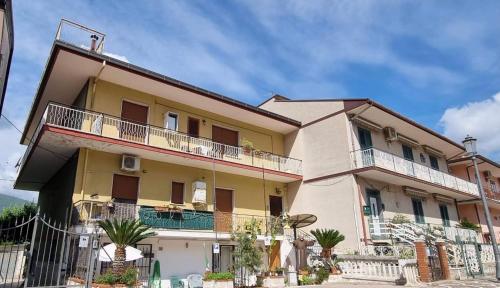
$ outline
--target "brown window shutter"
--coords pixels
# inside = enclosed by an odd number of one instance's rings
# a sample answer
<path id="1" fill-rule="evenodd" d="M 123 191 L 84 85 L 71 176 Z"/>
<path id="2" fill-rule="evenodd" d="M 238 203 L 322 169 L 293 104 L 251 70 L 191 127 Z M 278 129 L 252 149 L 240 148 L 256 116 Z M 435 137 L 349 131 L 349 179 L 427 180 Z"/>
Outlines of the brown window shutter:
<path id="1" fill-rule="evenodd" d="M 139 177 L 128 176 L 124 175 L 115 174 L 113 177 L 112 198 L 119 200 L 124 200 L 137 201 L 138 195 L 138 191 Z"/>
<path id="2" fill-rule="evenodd" d="M 177 204 L 184 204 L 184 183 L 174 182 L 172 182 L 172 189 L 171 202 Z"/>

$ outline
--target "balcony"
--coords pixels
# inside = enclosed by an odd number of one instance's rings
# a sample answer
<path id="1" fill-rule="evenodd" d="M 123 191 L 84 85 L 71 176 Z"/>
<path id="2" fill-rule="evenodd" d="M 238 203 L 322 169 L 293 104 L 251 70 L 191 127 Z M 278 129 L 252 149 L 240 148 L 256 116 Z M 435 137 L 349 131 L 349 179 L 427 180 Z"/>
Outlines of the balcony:
<path id="1" fill-rule="evenodd" d="M 230 213 L 176 209 L 171 209 L 164 207 L 158 207 L 142 206 L 134 204 L 122 203 L 115 203 L 86 200 L 84 201 L 79 201 L 74 204 L 78 213 L 79 217 L 78 221 L 83 224 L 88 224 L 107 219 L 140 219 L 142 223 L 156 229 L 178 230 L 201 231 L 215 231 L 223 233 L 229 233 L 239 230 L 243 228 L 252 221 L 256 222 L 259 229 L 259 235 L 264 235 L 273 233 L 276 235 L 283 235 L 283 230 L 280 218 L 269 216 L 261 216 Z"/>
<path id="2" fill-rule="evenodd" d="M 492 200 L 500 201 L 500 192 L 495 191 L 490 188 L 484 188 L 484 190 L 486 197 Z"/>
<path id="3" fill-rule="evenodd" d="M 29 145 L 21 161 L 19 176 L 15 184 L 16 189 L 33 190 L 37 191 L 54 175 L 79 148 L 84 148 L 116 154 L 132 154 L 144 159 L 169 163 L 232 174 L 261 179 L 265 173 L 266 180 L 288 183 L 302 179 L 302 164 L 300 160 L 282 156 L 267 152 L 227 145 L 204 138 L 191 136 L 175 131 L 151 125 L 144 125 L 123 120 L 119 118 L 97 112 L 74 108 L 54 103 L 49 103 Z"/>
<path id="4" fill-rule="evenodd" d="M 425 185 L 421 187 L 425 190 L 436 190 L 436 187 L 448 189 L 464 193 L 475 198 L 479 196 L 477 185 L 452 175 L 431 168 L 405 159 L 396 155 L 373 148 L 369 149 L 352 151 L 351 154 L 352 164 L 355 169 L 370 168 L 377 168 L 382 171 L 388 171 L 398 175 L 404 176 L 410 179 L 414 179 L 418 182 L 431 185 Z M 404 182 L 399 181 L 397 184 L 403 183 L 402 186 L 404 186 Z M 450 196 L 457 196 L 455 195 L 447 195 Z"/>

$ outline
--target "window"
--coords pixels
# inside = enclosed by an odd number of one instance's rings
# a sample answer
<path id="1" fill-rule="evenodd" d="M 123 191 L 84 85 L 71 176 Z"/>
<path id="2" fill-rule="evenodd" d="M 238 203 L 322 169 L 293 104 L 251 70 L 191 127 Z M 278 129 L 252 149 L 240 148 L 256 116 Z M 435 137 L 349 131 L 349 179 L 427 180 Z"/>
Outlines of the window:
<path id="1" fill-rule="evenodd" d="M 429 159 L 431 167 L 432 168 L 436 170 L 439 170 L 439 165 L 437 157 L 430 155 L 429 154 Z"/>
<path id="2" fill-rule="evenodd" d="M 440 204 L 439 207 L 441 217 L 443 225 L 444 226 L 448 227 L 450 226 L 450 222 L 449 217 L 447 205 L 443 204 Z"/>
<path id="3" fill-rule="evenodd" d="M 496 183 L 494 180 L 490 180 L 489 183 L 490 181 L 490 186 L 493 193 L 498 193 L 498 191 Z"/>
<path id="4" fill-rule="evenodd" d="M 424 217 L 422 201 L 421 199 L 413 198 L 412 201 L 413 210 L 415 218 L 415 222 L 418 223 L 425 223 L 425 217 Z"/>
<path id="5" fill-rule="evenodd" d="M 165 118 L 165 128 L 172 130 L 178 130 L 178 114 L 170 112 L 167 112 Z"/>
<path id="6" fill-rule="evenodd" d="M 367 149 L 372 148 L 372 141 L 371 134 L 370 130 L 365 129 L 360 127 L 358 127 L 358 133 L 359 141 L 361 149 Z"/>
<path id="7" fill-rule="evenodd" d="M 403 144 L 402 146 L 404 159 L 411 161 L 414 161 L 413 152 L 412 148 L 409 146 Z"/>
<path id="8" fill-rule="evenodd" d="M 184 204 L 184 183 L 178 182 L 172 182 L 172 187 L 171 202 L 175 204 Z"/>

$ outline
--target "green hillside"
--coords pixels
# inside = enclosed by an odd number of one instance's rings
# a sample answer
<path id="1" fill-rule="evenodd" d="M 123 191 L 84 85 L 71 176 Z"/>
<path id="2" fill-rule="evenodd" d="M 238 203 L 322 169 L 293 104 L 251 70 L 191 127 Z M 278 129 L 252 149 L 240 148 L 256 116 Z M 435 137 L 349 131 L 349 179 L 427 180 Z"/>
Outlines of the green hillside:
<path id="1" fill-rule="evenodd" d="M 4 208 L 9 207 L 15 205 L 21 205 L 28 202 L 28 201 L 15 197 L 7 195 L 1 194 L 0 195 L 0 210 L 1 212 Z"/>

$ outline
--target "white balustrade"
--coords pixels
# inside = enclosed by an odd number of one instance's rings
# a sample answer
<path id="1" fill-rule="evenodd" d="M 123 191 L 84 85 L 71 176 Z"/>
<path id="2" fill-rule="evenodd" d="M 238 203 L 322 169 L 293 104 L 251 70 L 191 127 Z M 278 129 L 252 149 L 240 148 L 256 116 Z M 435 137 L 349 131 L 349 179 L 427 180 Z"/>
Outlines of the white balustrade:
<path id="1" fill-rule="evenodd" d="M 191 136 L 172 130 L 123 120 L 119 118 L 95 112 L 73 108 L 53 103 L 50 103 L 47 107 L 44 117 L 35 133 L 35 140 L 41 128 L 44 124 L 57 127 L 128 141 L 170 150 L 178 151 L 195 155 L 273 170 L 302 175 L 301 160 L 285 157 L 262 151 L 248 150 L 238 147 L 215 142 L 205 138 Z"/>
<path id="2" fill-rule="evenodd" d="M 370 149 L 358 150 L 351 152 L 351 156 L 353 168 L 378 167 L 422 180 L 470 194 L 475 196 L 479 196 L 478 188 L 476 184 L 438 170 L 433 169 L 424 165 L 410 161 L 396 155 L 374 148 L 370 148 Z"/>
<path id="3" fill-rule="evenodd" d="M 339 257 L 343 260 L 339 264 L 341 269 L 343 278 L 354 279 L 389 281 L 393 281 L 399 278 L 403 275 L 408 279 L 409 277 L 414 283 L 413 278 L 416 278 L 416 260 L 399 260 L 393 257 L 375 256 L 340 255 Z"/>

